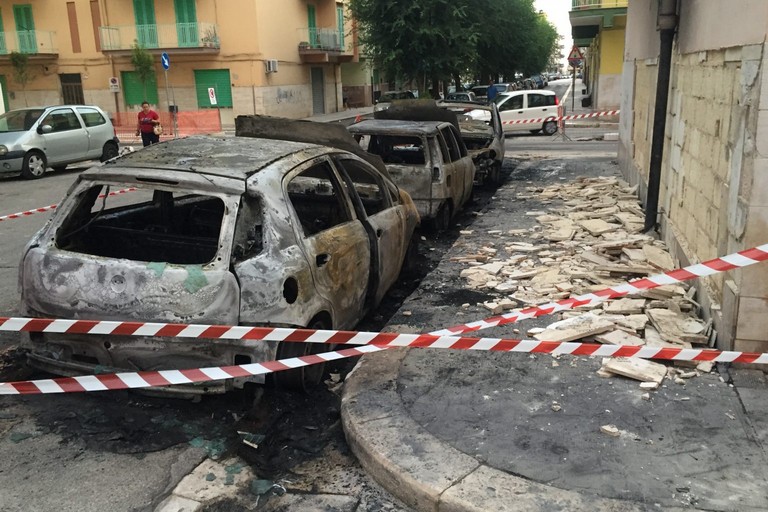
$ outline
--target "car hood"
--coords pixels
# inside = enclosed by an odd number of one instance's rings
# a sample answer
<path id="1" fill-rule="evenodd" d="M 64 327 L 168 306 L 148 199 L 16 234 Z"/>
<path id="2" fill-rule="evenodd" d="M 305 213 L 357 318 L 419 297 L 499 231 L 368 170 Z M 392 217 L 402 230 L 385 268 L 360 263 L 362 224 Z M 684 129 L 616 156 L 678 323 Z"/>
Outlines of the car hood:
<path id="1" fill-rule="evenodd" d="M 0 144 L 10 147 L 16 145 L 23 144 L 27 142 L 30 136 L 30 132 L 28 131 L 18 132 L 4 132 L 0 133 Z"/>

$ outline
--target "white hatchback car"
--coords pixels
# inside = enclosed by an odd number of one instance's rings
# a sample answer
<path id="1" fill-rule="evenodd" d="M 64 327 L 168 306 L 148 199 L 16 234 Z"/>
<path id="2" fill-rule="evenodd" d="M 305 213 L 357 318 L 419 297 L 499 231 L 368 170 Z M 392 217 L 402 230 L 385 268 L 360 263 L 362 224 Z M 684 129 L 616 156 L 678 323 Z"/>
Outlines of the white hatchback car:
<path id="1" fill-rule="evenodd" d="M 31 179 L 42 177 L 49 166 L 56 170 L 64 169 L 69 163 L 98 159 L 105 161 L 118 155 L 118 140 L 113 126 L 108 116 L 99 107 L 82 105 L 60 105 L 62 106 L 35 107 L 13 110 L 0 115 L 0 173 L 20 173 L 23 177 Z"/>
<path id="2" fill-rule="evenodd" d="M 527 130 L 533 133 L 543 132 L 548 135 L 554 135 L 557 131 L 557 109 L 559 102 L 556 92 L 547 90 L 519 90 L 498 94 L 494 100 L 498 108 L 504 132 L 523 131 Z M 481 110 L 475 110 L 468 114 L 475 119 L 490 120 L 489 112 Z M 534 123 L 530 121 L 539 119 L 542 121 Z"/>

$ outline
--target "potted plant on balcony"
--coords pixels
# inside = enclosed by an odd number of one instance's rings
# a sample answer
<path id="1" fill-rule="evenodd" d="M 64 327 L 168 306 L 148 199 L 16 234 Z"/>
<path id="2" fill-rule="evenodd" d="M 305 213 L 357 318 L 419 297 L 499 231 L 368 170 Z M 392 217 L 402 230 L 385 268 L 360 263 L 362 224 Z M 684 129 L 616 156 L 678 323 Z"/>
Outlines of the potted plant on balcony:
<path id="1" fill-rule="evenodd" d="M 201 39 L 202 45 L 206 47 L 210 47 L 219 48 L 219 39 L 217 34 L 215 28 L 208 28 L 205 33 Z"/>
<path id="2" fill-rule="evenodd" d="M 310 45 L 308 41 L 301 41 L 299 44 L 299 50 L 308 50 L 310 47 Z"/>

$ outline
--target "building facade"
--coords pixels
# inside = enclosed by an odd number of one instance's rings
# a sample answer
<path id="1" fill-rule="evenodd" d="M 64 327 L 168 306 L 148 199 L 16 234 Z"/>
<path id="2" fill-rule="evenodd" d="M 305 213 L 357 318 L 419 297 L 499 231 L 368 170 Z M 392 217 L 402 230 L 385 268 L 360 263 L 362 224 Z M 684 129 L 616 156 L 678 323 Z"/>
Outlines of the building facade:
<path id="1" fill-rule="evenodd" d="M 659 220 L 664 238 L 682 262 L 698 262 L 768 242 L 768 79 L 765 41 L 768 36 L 768 2 L 761 0 L 734 0 L 730 2 L 688 0 L 678 3 L 678 23 L 673 45 L 659 199 Z M 659 61 L 660 38 L 657 29 L 657 2 L 631 2 L 629 6 L 621 106 L 619 158 L 623 173 L 629 181 L 640 185 L 641 197 L 645 197 L 651 156 L 651 141 Z M 763 263 L 701 280 L 699 300 L 711 316 L 718 333 L 718 346 L 723 349 L 768 352 L 768 271 Z"/>
<path id="2" fill-rule="evenodd" d="M 614 110 L 620 105 L 622 71 L 628 0 L 572 0 L 572 8 L 569 14 L 574 44 L 585 49 L 584 79 L 591 97 L 593 107 L 602 110 Z"/>
<path id="3" fill-rule="evenodd" d="M 344 109 L 341 65 L 359 66 L 355 35 L 343 0 L 282 0 L 278 10 L 271 0 L 32 0 L 25 4 L 0 0 L 0 81 L 5 109 L 44 104 L 71 103 L 97 104 L 109 112 L 134 111 L 144 99 L 163 112 L 175 104 L 180 111 L 218 110 L 223 127 L 232 126 L 237 114 L 261 114 L 298 118 Z M 131 61 L 132 48 L 136 43 L 154 56 L 154 76 L 141 82 Z M 12 51 L 27 55 L 28 80 L 19 80 L 18 71 L 12 64 Z M 160 57 L 165 51 L 171 63 L 167 72 L 162 68 Z"/>

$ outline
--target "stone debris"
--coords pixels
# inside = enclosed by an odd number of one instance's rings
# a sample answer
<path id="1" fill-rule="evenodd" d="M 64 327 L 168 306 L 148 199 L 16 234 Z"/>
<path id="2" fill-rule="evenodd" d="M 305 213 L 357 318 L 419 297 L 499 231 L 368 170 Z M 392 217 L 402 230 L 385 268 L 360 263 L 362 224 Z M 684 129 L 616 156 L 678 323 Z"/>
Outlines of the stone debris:
<path id="1" fill-rule="evenodd" d="M 537 225 L 532 228 L 493 232 L 495 242 L 472 243 L 473 230 L 463 230 L 457 243 L 465 248 L 465 254 L 451 259 L 466 266 L 460 273 L 467 288 L 487 294 L 487 299 L 477 305 L 496 314 L 518 307 L 536 306 L 601 290 L 634 279 L 669 271 L 678 266 L 663 242 L 641 232 L 645 215 L 634 195 L 636 189 L 615 177 L 596 177 L 543 187 L 529 187 L 517 197 L 551 201 L 551 211 L 528 211 L 525 215 L 535 218 Z M 607 344 L 679 348 L 710 345 L 715 336 L 711 322 L 703 322 L 696 316 L 701 309 L 694 299 L 695 289 L 686 283 L 662 286 L 627 297 L 581 306 L 559 314 L 561 320 L 543 328 L 529 328 L 527 334 L 543 341 L 595 341 Z M 665 364 L 634 358 L 607 359 L 597 374 L 603 377 L 619 375 L 640 380 L 643 390 L 657 389 L 667 374 Z M 668 378 L 682 381 L 712 370 L 712 362 L 668 362 L 684 369 L 684 374 L 672 373 Z"/>
<path id="2" fill-rule="evenodd" d="M 620 436 L 620 432 L 618 428 L 614 425 L 610 424 L 608 425 L 604 425 L 600 427 L 601 432 L 610 436 L 614 437 L 618 437 Z"/>

